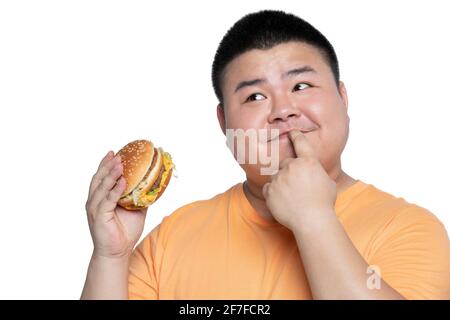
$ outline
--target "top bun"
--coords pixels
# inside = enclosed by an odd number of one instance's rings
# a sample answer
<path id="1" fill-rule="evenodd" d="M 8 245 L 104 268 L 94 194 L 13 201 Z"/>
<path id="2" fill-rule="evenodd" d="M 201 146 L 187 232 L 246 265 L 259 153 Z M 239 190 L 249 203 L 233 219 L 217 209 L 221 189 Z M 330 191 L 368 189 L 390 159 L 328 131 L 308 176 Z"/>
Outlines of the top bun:
<path id="1" fill-rule="evenodd" d="M 130 193 L 141 181 L 143 179 L 150 168 L 154 155 L 154 147 L 151 141 L 144 140 L 135 140 L 137 141 L 130 142 L 117 153 L 121 157 L 121 161 L 123 166 L 123 177 L 127 180 L 127 185 L 123 195 Z"/>

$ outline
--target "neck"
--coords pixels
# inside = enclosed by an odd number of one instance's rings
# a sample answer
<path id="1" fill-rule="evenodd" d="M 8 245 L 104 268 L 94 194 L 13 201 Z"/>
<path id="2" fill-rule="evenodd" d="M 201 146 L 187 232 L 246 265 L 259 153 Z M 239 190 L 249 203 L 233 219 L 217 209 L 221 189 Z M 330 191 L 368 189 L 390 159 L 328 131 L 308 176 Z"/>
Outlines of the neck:
<path id="1" fill-rule="evenodd" d="M 262 194 L 262 186 L 258 185 L 259 184 L 252 182 L 247 176 L 247 180 L 244 183 L 243 187 L 245 195 L 255 210 L 264 218 L 270 221 L 275 221 L 269 210 L 266 205 L 264 197 Z M 342 192 L 346 190 L 357 181 L 351 177 L 343 171 L 340 167 L 328 175 L 336 182 L 337 193 L 338 197 Z"/>

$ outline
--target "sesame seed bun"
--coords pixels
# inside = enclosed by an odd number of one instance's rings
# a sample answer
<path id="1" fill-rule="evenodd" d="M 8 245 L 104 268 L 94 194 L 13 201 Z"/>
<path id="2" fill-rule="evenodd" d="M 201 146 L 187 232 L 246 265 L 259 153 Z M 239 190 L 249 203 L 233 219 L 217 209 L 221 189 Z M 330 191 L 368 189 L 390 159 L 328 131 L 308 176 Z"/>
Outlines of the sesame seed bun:
<path id="1" fill-rule="evenodd" d="M 123 168 L 123 176 L 127 182 L 127 186 L 118 202 L 119 205 L 128 210 L 138 210 L 147 207 L 157 200 L 162 194 L 167 186 L 170 179 L 173 167 L 170 156 L 160 148 L 154 148 L 152 142 L 145 140 L 137 140 L 131 142 L 121 149 L 118 153 L 121 157 Z M 155 195 L 157 190 L 157 196 L 151 196 L 146 194 L 153 191 Z"/>
<path id="2" fill-rule="evenodd" d="M 117 153 L 120 155 L 123 167 L 123 176 L 127 182 L 127 186 L 123 194 L 123 195 L 127 195 L 134 189 L 135 189 L 147 173 L 151 165 L 154 154 L 154 149 L 153 145 L 150 141 L 142 140 L 137 140 L 127 144 Z"/>

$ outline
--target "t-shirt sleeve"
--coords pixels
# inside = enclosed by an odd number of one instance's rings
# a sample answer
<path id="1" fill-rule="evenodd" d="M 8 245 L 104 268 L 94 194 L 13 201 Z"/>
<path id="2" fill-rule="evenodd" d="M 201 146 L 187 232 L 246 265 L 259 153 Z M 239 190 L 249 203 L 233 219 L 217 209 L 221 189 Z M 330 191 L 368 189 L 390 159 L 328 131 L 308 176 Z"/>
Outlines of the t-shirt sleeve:
<path id="1" fill-rule="evenodd" d="M 160 230 L 160 223 L 147 235 L 135 249 L 131 257 L 129 269 L 128 284 L 129 300 L 154 300 L 158 299 L 158 283 L 155 264 L 156 260 L 157 243 Z"/>
<path id="2" fill-rule="evenodd" d="M 375 252 L 369 263 L 378 267 L 383 280 L 407 299 L 450 299 L 450 243 L 447 232 L 444 226 L 433 214 L 418 206 L 413 206 L 398 214 L 387 226 L 377 242 Z"/>

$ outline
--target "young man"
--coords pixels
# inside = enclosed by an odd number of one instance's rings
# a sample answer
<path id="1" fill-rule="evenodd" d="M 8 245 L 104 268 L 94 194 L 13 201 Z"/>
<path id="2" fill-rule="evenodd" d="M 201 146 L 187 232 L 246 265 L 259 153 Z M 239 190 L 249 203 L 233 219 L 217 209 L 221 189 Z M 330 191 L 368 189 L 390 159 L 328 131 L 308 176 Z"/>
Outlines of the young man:
<path id="1" fill-rule="evenodd" d="M 213 64 L 212 76 L 214 89 L 219 101 L 217 116 L 224 135 L 229 130 L 278 130 L 278 134 L 247 148 L 249 152 L 268 150 L 272 142 L 277 142 L 280 161 L 277 170 L 272 175 L 262 174 L 263 163 L 239 162 L 248 178 L 213 198 L 186 204 L 167 217 L 132 251 L 142 232 L 146 212 L 127 212 L 115 205 L 125 186 L 119 159 L 110 152 L 105 156 L 92 180 L 89 196 L 86 205 L 94 247 L 82 298 L 187 299 L 450 299 L 450 243 L 444 226 L 431 212 L 351 177 L 342 170 L 340 158 L 348 137 L 347 93 L 343 82 L 339 80 L 338 62 L 333 47 L 319 31 L 298 17 L 278 11 L 262 11 L 245 16 L 228 31 L 219 46 Z"/>

